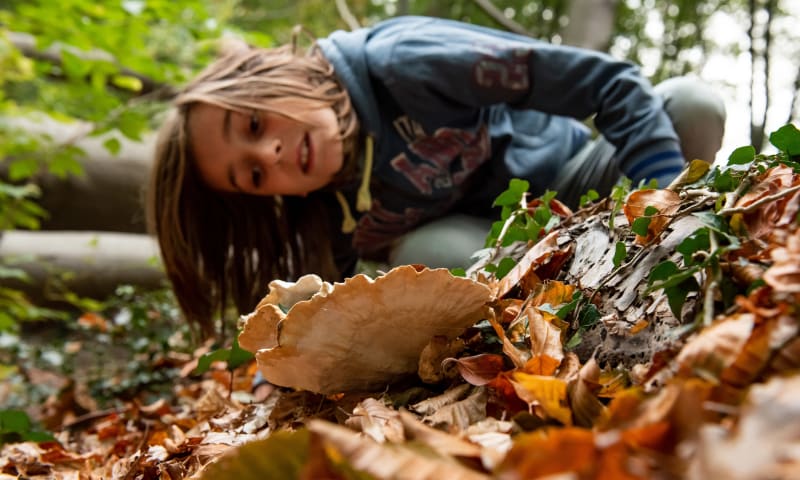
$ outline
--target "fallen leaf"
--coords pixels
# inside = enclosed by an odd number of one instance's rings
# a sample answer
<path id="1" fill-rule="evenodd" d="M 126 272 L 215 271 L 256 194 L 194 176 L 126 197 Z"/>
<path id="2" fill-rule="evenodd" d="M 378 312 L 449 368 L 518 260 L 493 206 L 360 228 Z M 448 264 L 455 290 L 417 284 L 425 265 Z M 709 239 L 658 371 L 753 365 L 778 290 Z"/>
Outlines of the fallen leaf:
<path id="1" fill-rule="evenodd" d="M 480 355 L 458 358 L 449 358 L 444 361 L 448 363 L 454 364 L 458 370 L 459 374 L 469 383 L 476 386 L 486 385 L 500 373 L 506 369 L 504 357 L 494 354 L 480 354 Z"/>
<path id="2" fill-rule="evenodd" d="M 431 414 L 425 416 L 424 421 L 433 425 L 444 424 L 449 428 L 457 432 L 465 430 L 472 424 L 485 418 L 486 417 L 487 393 L 486 389 L 482 387 L 476 387 L 476 389 L 466 398 L 440 408 Z"/>
<path id="3" fill-rule="evenodd" d="M 423 480 L 438 480 L 444 478 L 458 480 L 488 480 L 488 475 L 466 468 L 451 457 L 441 455 L 429 448 L 417 445 L 378 443 L 368 437 L 364 437 L 346 428 L 319 420 L 311 420 L 308 427 L 313 434 L 318 435 L 324 440 L 326 452 L 335 451 L 335 455 L 345 461 L 355 470 L 367 473 L 378 479 L 413 478 Z"/>
<path id="4" fill-rule="evenodd" d="M 514 372 L 511 382 L 518 396 L 530 406 L 540 406 L 546 415 L 568 426 L 572 426 L 572 412 L 567 406 L 567 383 L 563 380 L 553 377 L 537 375 L 532 375 L 520 372 Z"/>
<path id="5" fill-rule="evenodd" d="M 644 217 L 651 217 L 647 229 L 647 236 L 644 237 L 637 234 L 636 241 L 640 244 L 646 244 L 661 233 L 679 208 L 681 203 L 681 199 L 677 192 L 670 190 L 637 190 L 630 194 L 623 209 L 626 217 L 630 225 L 633 225 L 636 219 Z M 648 207 L 652 207 L 656 209 L 656 213 L 652 215 L 646 215 L 646 211 Z"/>
<path id="6" fill-rule="evenodd" d="M 719 321 L 704 330 L 686 344 L 677 357 L 678 373 L 684 376 L 692 376 L 697 375 L 703 378 L 718 379 L 723 371 L 735 361 L 751 334 L 755 320 L 755 316 L 748 313 L 736 315 Z"/>
<path id="7" fill-rule="evenodd" d="M 579 426 L 589 428 L 593 426 L 597 423 L 605 423 L 607 415 L 606 407 L 600 402 L 596 396 L 601 387 L 599 383 L 601 370 L 593 357 L 581 368 L 579 375 L 567 384 L 567 393 L 575 424 Z"/>
<path id="8" fill-rule="evenodd" d="M 446 378 L 453 378 L 455 374 L 450 367 L 446 359 L 453 357 L 463 351 L 465 347 L 464 341 L 461 338 L 449 339 L 443 336 L 435 336 L 431 340 L 423 349 L 420 358 L 417 372 L 419 377 L 423 382 L 432 384 L 440 382 Z"/>

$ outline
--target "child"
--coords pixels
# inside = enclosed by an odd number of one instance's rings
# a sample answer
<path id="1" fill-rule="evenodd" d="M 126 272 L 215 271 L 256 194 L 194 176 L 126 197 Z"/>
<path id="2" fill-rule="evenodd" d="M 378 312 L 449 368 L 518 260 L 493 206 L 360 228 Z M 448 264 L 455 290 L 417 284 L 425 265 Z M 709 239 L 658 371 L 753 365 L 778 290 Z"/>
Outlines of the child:
<path id="1" fill-rule="evenodd" d="M 466 266 L 470 253 L 481 247 L 494 213 L 490 205 L 513 177 L 528 179 L 533 196 L 559 189 L 559 198 L 572 205 L 591 187 L 605 195 L 623 173 L 634 181 L 655 179 L 664 187 L 696 153 L 684 151 L 662 100 L 633 65 L 596 52 L 542 43 L 525 37 L 443 19 L 401 16 L 355 32 L 335 32 L 301 54 L 294 45 L 268 50 L 243 47 L 228 52 L 191 82 L 176 99 L 174 110 L 161 129 L 149 199 L 152 226 L 159 239 L 166 270 L 185 315 L 212 334 L 212 320 L 232 299 L 241 313 L 251 310 L 273 278 L 292 279 L 311 271 L 333 281 L 352 273 L 357 258 L 387 258 L 393 263 L 425 263 L 431 266 Z M 711 156 L 721 143 L 724 108 L 716 96 L 683 78 L 678 88 L 668 88 L 661 96 L 682 99 L 684 90 L 699 100 L 670 114 L 685 123 L 695 118 L 712 119 L 683 129 Z M 594 141 L 581 121 L 591 116 L 602 136 Z"/>

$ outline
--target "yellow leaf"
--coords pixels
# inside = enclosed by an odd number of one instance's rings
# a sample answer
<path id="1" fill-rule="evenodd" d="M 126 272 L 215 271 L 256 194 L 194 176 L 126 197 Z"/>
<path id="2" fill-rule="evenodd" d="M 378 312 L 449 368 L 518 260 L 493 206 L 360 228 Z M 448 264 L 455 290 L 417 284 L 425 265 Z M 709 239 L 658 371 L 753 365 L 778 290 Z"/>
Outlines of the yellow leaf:
<path id="1" fill-rule="evenodd" d="M 530 406 L 539 405 L 544 411 L 546 415 L 557 420 L 565 425 L 572 426 L 572 415 L 570 410 L 567 406 L 567 383 L 563 380 L 553 377 L 527 374 L 522 372 L 514 372 L 512 383 L 518 396 Z"/>

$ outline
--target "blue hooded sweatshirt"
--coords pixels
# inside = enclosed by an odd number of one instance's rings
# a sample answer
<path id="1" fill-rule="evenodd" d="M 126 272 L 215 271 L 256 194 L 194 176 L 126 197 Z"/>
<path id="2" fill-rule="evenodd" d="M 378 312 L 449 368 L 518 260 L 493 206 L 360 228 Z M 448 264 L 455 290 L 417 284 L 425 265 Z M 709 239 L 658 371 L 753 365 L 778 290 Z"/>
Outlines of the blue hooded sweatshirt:
<path id="1" fill-rule="evenodd" d="M 317 42 L 349 94 L 360 123 L 361 134 L 375 141 L 370 184 L 372 207 L 357 216 L 357 226 L 349 243 L 361 254 L 378 251 L 393 240 L 425 222 L 455 211 L 494 218 L 490 208 L 493 199 L 506 188 L 511 177 L 529 180 L 533 196 L 543 194 L 561 169 L 590 138 L 590 130 L 580 121 L 594 115 L 594 123 L 603 136 L 616 147 L 619 170 L 634 181 L 656 178 L 663 187 L 684 168 L 678 138 L 657 94 L 635 66 L 598 52 L 540 42 L 527 37 L 443 19 L 423 17 L 397 17 L 354 32 L 338 31 Z M 354 211 L 357 184 L 344 186 L 342 192 Z"/>

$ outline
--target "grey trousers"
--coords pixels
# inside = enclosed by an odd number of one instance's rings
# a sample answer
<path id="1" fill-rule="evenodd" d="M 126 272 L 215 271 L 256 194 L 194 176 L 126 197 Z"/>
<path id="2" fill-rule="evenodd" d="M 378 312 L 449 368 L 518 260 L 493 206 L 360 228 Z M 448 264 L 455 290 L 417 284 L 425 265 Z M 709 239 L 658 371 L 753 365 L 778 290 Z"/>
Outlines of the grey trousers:
<path id="1" fill-rule="evenodd" d="M 722 143 L 726 115 L 724 101 L 711 87 L 697 79 L 689 77 L 678 77 L 664 81 L 655 87 L 655 91 L 661 96 L 666 110 L 680 139 L 683 156 L 687 159 L 699 159 L 712 162 Z M 398 239 L 392 249 L 389 259 L 391 266 L 412 263 L 424 264 L 430 267 L 465 268 L 471 264 L 470 258 L 474 252 L 482 248 L 492 220 L 460 214 L 453 214 L 428 223 Z M 558 192 L 557 198 L 572 208 L 576 207 L 580 197 L 590 189 L 595 189 L 602 196 L 608 195 L 621 176 L 615 157 L 615 147 L 601 136 L 586 144 L 565 166 L 554 180 L 550 189 Z"/>

